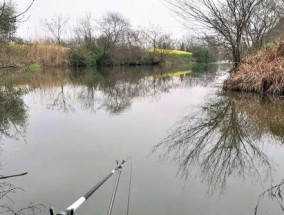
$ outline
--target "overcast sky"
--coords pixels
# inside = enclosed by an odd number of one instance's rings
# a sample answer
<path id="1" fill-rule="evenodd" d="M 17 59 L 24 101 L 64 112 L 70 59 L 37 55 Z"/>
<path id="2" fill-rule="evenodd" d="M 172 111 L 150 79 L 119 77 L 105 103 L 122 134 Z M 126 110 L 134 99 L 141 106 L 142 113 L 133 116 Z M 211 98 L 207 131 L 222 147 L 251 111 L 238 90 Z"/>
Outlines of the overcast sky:
<path id="1" fill-rule="evenodd" d="M 139 26 L 146 26 L 151 23 L 155 25 L 160 25 L 165 32 L 172 33 L 174 37 L 180 37 L 186 34 L 186 31 L 174 15 L 164 4 L 161 0 L 35 0 L 35 3 L 29 12 L 30 18 L 25 22 L 20 24 L 18 35 L 27 38 L 36 38 L 44 36 L 45 32 L 44 32 L 41 24 L 41 20 L 50 18 L 56 14 L 61 14 L 70 17 L 70 25 L 74 24 L 77 18 L 83 16 L 87 11 L 93 14 L 93 18 L 97 19 L 109 12 L 118 12 L 130 20 L 131 23 L 134 27 Z M 29 4 L 30 0 L 15 0 L 18 5 L 18 9 L 24 9 Z"/>

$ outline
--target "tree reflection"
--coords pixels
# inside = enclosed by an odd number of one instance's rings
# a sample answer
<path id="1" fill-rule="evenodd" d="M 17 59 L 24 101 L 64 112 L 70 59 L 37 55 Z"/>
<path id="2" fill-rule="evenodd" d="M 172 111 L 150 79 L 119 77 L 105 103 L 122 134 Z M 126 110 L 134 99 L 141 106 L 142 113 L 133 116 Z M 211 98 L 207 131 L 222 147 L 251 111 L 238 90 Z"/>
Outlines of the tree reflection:
<path id="1" fill-rule="evenodd" d="M 38 93 L 41 100 L 46 103 L 47 108 L 64 112 L 75 111 L 78 103 L 84 109 L 93 112 L 102 109 L 112 114 L 119 114 L 131 107 L 133 101 L 137 98 L 149 97 L 154 99 L 158 99 L 164 94 L 169 93 L 171 89 L 179 88 L 192 87 L 198 85 L 204 86 L 213 82 L 218 67 L 213 65 L 208 68 L 199 68 L 188 66 L 173 67 L 169 66 L 163 67 L 130 67 L 100 68 L 97 70 L 93 68 L 88 68 L 81 70 L 72 71 L 59 69 L 51 69 L 45 72 L 33 73 L 22 72 L 16 73 L 11 72 L 6 74 L 4 79 L 0 83 L 9 84 L 12 86 L 28 86 L 28 89 L 35 93 Z M 193 67 L 197 72 L 192 72 Z M 200 71 L 207 69 L 201 73 Z"/>
<path id="2" fill-rule="evenodd" d="M 169 90 L 175 88 L 180 83 L 174 82 L 175 78 L 170 76 L 164 77 L 160 75 L 164 72 L 156 71 L 151 73 L 139 70 L 133 71 L 117 71 L 114 73 L 110 72 L 105 78 L 105 83 L 101 89 L 105 96 L 102 106 L 111 113 L 115 114 L 120 113 L 124 111 L 131 106 L 132 103 L 135 98 L 144 97 L 159 97 L 161 94 L 169 92 Z"/>
<path id="3" fill-rule="evenodd" d="M 272 200 L 276 200 L 278 203 L 283 213 L 284 211 L 284 203 L 283 205 L 284 198 L 283 194 L 284 190 L 284 179 L 278 184 L 274 185 L 259 195 L 259 198 L 257 204 L 255 208 L 255 215 L 258 213 L 258 210 L 262 199 L 266 196 L 267 196 Z"/>
<path id="4" fill-rule="evenodd" d="M 98 109 L 104 109 L 113 114 L 118 114 L 129 108 L 135 98 L 144 97 L 150 97 L 157 98 L 163 94 L 169 92 L 170 90 L 185 84 L 184 75 L 178 77 L 174 77 L 175 71 L 164 70 L 164 68 L 155 67 L 155 69 L 142 67 L 136 68 L 122 67 L 124 68 L 104 68 L 99 72 L 92 70 L 81 71 L 72 77 L 72 83 L 82 86 L 78 95 L 78 99 L 85 109 L 88 109 L 94 112 Z M 190 79 L 190 76 L 185 77 Z"/>
<path id="5" fill-rule="evenodd" d="M 74 111 L 74 109 L 73 105 L 69 102 L 70 98 L 70 95 L 66 91 L 64 86 L 62 84 L 58 89 L 56 93 L 55 91 L 55 96 L 53 97 L 52 102 L 47 105 L 48 108 L 51 109 L 55 109 L 63 111 L 63 112 Z"/>
<path id="6" fill-rule="evenodd" d="M 262 174 L 266 177 L 270 176 L 272 168 L 269 159 L 260 147 L 263 139 L 272 137 L 277 139 L 282 143 L 284 136 L 284 129 L 275 132 L 274 125 L 279 129 L 284 128 L 283 125 L 284 108 L 282 106 L 281 112 L 274 110 L 281 107 L 276 105 L 271 106 L 271 101 L 267 102 L 268 98 L 264 99 L 253 95 L 227 94 L 218 93 L 218 95 L 213 96 L 205 105 L 201 107 L 199 112 L 186 117 L 176 125 L 167 137 L 159 144 L 154 147 L 154 152 L 161 148 L 163 150 L 162 157 L 168 159 L 172 159 L 179 164 L 178 174 L 187 179 L 190 175 L 193 168 L 198 165 L 200 174 L 203 180 L 207 181 L 209 185 L 208 191 L 211 193 L 217 188 L 221 188 L 221 191 L 225 188 L 228 177 L 232 175 L 244 178 L 251 176 L 254 180 L 263 179 Z"/>
<path id="7" fill-rule="evenodd" d="M 7 87 L 1 87 L 0 85 L 0 136 L 3 137 L 15 139 L 24 138 L 26 127 L 27 116 L 26 109 L 25 105 L 22 99 L 22 95 L 26 92 L 26 90 L 17 88 Z"/>
<path id="8" fill-rule="evenodd" d="M 42 204 L 37 204 L 31 203 L 25 207 L 24 207 L 20 209 L 16 209 L 10 204 L 11 202 L 14 206 L 14 202 L 12 196 L 18 192 L 19 191 L 23 191 L 23 189 L 19 187 L 17 187 L 13 184 L 8 182 L 0 182 L 0 212 L 1 214 L 20 215 L 25 215 L 26 213 L 30 214 L 31 211 L 34 215 L 40 213 L 45 206 Z M 22 173 L 24 174 L 20 174 L 9 176 L 3 176 L 2 179 L 7 179 L 7 178 L 23 176 L 27 174 L 28 173 Z M 8 202 L 6 200 L 10 203 L 6 203 L 4 202 Z"/>

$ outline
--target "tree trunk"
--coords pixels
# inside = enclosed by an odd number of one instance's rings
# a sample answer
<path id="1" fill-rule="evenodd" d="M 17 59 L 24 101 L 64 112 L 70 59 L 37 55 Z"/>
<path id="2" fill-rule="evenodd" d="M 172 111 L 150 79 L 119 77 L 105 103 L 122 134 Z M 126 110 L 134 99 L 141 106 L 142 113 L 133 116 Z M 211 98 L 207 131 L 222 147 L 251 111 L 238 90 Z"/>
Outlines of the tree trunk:
<path id="1" fill-rule="evenodd" d="M 234 70 L 238 69 L 238 68 L 240 65 L 241 59 L 241 55 L 240 50 L 236 49 L 238 50 L 235 50 L 233 54 L 234 66 Z"/>

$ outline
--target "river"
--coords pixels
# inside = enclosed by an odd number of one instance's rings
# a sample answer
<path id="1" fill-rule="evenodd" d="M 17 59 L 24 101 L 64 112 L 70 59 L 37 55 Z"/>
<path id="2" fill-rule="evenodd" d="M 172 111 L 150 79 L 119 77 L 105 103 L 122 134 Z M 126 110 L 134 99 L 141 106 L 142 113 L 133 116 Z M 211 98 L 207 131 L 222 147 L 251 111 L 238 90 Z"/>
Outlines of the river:
<path id="1" fill-rule="evenodd" d="M 129 214 L 142 215 L 151 214 L 174 215 L 253 215 L 258 204 L 257 215 L 284 214 L 281 208 L 284 172 L 284 101 L 279 98 L 258 96 L 253 94 L 230 93 L 221 91 L 222 81 L 226 76 L 226 66 L 210 65 L 207 66 L 190 66 L 175 68 L 147 67 L 129 67 L 73 70 L 52 68 L 42 72 L 35 73 L 16 71 L 5 71 L 1 73 L 0 110 L 1 155 L 0 160 L 1 175 L 5 176 L 28 173 L 22 176 L 0 179 L 0 211 L 8 214 L 48 214 L 48 207 L 54 207 L 56 212 L 62 211 L 85 193 L 116 166 L 116 160 L 128 159 L 123 170 L 113 211 L 114 215 L 126 214 L 131 163 L 133 167 Z M 75 213 L 85 215 L 94 214 L 106 214 L 110 200 L 115 178 L 114 176 L 105 184 L 83 205 Z M 277 187 L 268 191 L 273 186 Z"/>

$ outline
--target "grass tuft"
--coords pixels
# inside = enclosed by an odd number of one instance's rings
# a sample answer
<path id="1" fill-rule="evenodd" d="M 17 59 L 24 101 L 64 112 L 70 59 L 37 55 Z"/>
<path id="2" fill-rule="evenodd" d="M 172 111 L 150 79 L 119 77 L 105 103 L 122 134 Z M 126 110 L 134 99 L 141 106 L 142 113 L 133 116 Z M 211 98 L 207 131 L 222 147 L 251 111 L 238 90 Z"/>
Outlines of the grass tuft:
<path id="1" fill-rule="evenodd" d="M 33 72 L 39 72 L 41 69 L 40 65 L 33 63 L 28 66 L 28 71 Z"/>

